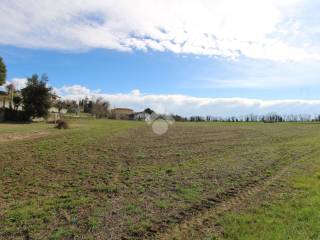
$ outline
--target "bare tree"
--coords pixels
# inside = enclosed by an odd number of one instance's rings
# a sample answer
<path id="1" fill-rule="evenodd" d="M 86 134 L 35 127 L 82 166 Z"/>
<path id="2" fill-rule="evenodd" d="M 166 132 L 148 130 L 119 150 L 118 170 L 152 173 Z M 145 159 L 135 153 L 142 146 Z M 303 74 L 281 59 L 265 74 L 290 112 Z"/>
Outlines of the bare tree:
<path id="1" fill-rule="evenodd" d="M 7 93 L 8 91 L 9 99 L 10 99 L 9 102 L 9 108 L 12 109 L 13 98 L 14 94 L 15 88 L 14 84 L 8 84 L 6 87 Z"/>
<path id="2" fill-rule="evenodd" d="M 95 101 L 93 101 L 92 106 L 92 113 L 96 118 L 109 117 L 110 113 L 110 104 L 109 102 L 102 99 L 103 98 L 99 98 Z"/>

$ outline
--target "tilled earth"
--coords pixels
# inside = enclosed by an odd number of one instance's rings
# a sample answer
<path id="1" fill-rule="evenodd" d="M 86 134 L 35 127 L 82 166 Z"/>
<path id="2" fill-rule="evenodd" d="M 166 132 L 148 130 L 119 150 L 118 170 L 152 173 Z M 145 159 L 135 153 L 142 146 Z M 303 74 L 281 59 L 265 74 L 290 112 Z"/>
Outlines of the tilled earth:
<path id="1" fill-rule="evenodd" d="M 268 189 L 265 185 L 275 182 L 283 172 L 301 159 L 318 153 L 318 147 L 310 140 L 319 135 L 320 126 L 312 124 L 200 123 L 177 123 L 172 126 L 167 134 L 162 136 L 155 135 L 149 127 L 140 124 L 120 133 L 107 134 L 108 129 L 99 124 L 96 128 L 91 121 L 89 129 L 67 132 L 62 135 L 35 139 L 31 142 L 21 140 L 1 146 L 0 207 L 0 239 L 173 239 L 174 235 L 204 218 L 208 211 L 216 211 L 218 215 L 232 207 L 236 207 L 246 200 L 256 197 L 254 193 Z"/>

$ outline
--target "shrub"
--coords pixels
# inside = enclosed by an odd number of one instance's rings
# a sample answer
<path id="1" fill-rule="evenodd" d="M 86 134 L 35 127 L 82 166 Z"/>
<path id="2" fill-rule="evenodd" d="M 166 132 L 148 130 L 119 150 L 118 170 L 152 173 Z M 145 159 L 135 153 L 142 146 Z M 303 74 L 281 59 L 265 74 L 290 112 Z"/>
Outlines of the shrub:
<path id="1" fill-rule="evenodd" d="M 55 127 L 59 129 L 69 129 L 69 125 L 68 122 L 67 122 L 64 120 L 57 120 L 56 126 Z"/>
<path id="2" fill-rule="evenodd" d="M 5 119 L 5 113 L 3 109 L 1 107 L 0 110 L 0 122 L 4 121 Z"/>
<path id="3" fill-rule="evenodd" d="M 19 111 L 11 109 L 5 109 L 4 114 L 4 120 L 6 121 L 21 122 L 25 122 L 30 121 L 30 119 L 27 115 L 25 111 Z"/>

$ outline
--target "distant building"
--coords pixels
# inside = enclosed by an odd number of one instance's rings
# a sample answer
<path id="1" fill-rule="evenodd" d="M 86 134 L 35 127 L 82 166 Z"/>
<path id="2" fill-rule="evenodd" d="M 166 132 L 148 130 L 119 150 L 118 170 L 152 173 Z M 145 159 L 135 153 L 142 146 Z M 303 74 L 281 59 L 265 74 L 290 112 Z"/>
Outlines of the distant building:
<path id="1" fill-rule="evenodd" d="M 131 120 L 146 120 L 150 115 L 148 113 L 144 112 L 138 112 L 131 114 L 129 118 Z"/>
<path id="2" fill-rule="evenodd" d="M 12 109 L 14 106 L 13 107 L 13 103 L 12 99 L 14 95 L 15 96 L 20 96 L 21 98 L 21 93 L 19 91 L 15 91 L 13 96 L 11 96 L 11 94 L 10 96 L 7 92 L 3 91 L 0 91 L 0 108 L 10 108 L 10 102 L 11 104 Z M 20 107 L 19 105 L 18 110 L 22 110 L 22 104 L 20 104 Z"/>
<path id="3" fill-rule="evenodd" d="M 1 107 L 9 107 L 9 101 L 6 100 L 9 99 L 9 96 L 7 92 L 1 91 L 0 92 L 0 97 Z"/>
<path id="4" fill-rule="evenodd" d="M 57 95 L 53 93 L 52 92 L 50 98 L 51 102 L 51 106 L 48 110 L 49 113 L 46 119 L 49 122 L 55 122 L 60 119 L 61 119 L 63 115 L 67 113 L 67 109 L 65 108 L 61 108 L 60 110 L 57 106 L 61 98 Z"/>
<path id="5" fill-rule="evenodd" d="M 59 100 L 62 98 L 57 95 L 53 93 L 52 92 L 50 98 L 51 102 L 51 106 L 48 111 L 50 112 L 48 113 L 59 114 L 63 114 L 67 113 L 67 109 L 65 108 L 60 109 L 60 112 L 59 109 L 57 106 L 59 101 L 61 101 Z"/>
<path id="6" fill-rule="evenodd" d="M 130 116 L 135 112 L 131 109 L 127 108 L 115 108 L 111 110 L 111 114 L 113 119 L 121 119 L 126 120 L 130 119 Z"/>

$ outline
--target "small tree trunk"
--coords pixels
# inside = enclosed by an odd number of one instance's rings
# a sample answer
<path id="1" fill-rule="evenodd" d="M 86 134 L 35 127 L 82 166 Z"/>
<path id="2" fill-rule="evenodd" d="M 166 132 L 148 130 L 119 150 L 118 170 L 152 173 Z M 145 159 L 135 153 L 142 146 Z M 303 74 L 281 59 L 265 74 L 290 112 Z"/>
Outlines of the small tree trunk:
<path id="1" fill-rule="evenodd" d="M 13 91 L 11 91 L 10 96 L 11 94 L 10 99 L 9 108 L 12 109 L 13 97 Z"/>

